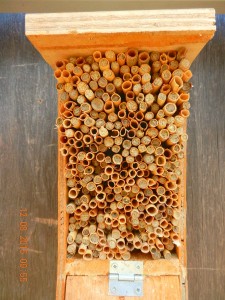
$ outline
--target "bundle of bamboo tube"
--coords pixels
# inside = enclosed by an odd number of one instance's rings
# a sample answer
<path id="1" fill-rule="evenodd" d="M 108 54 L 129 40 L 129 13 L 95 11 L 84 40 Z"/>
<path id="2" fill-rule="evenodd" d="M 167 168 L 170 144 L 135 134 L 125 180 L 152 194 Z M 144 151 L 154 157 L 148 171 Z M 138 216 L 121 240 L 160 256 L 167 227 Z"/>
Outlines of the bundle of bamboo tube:
<path id="1" fill-rule="evenodd" d="M 66 210 L 69 215 L 69 224 L 67 242 L 68 257 L 72 257 L 77 253 L 87 260 L 95 258 L 103 259 L 120 259 L 129 260 L 132 252 L 137 250 L 151 255 L 153 259 L 164 258 L 169 259 L 173 250 L 180 245 L 180 199 L 179 195 L 182 173 L 181 168 L 187 136 L 184 126 L 189 115 L 189 93 L 191 85 L 188 81 L 193 76 L 189 69 L 190 63 L 185 57 L 186 49 L 182 48 L 176 51 L 169 51 L 165 53 L 141 51 L 129 48 L 126 53 L 116 53 L 111 50 L 103 52 L 96 51 L 89 57 L 74 57 L 56 62 L 55 74 L 60 105 L 58 117 L 56 121 L 59 134 L 61 154 L 66 157 L 65 175 L 68 188 L 68 202 Z"/>

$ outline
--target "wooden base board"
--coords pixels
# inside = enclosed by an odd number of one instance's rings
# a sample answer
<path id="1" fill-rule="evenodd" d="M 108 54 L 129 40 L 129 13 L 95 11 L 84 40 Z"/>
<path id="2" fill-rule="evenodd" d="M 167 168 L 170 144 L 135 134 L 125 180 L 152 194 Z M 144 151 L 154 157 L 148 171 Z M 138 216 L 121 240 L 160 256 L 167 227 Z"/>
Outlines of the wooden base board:
<path id="1" fill-rule="evenodd" d="M 181 290 L 179 276 L 145 276 L 143 289 L 144 291 L 144 296 L 136 297 L 126 297 L 108 296 L 108 276 L 67 276 L 66 285 L 65 300 L 69 300 L 73 299 L 80 300 L 91 300 L 95 299 L 102 300 L 146 300 L 150 299 L 159 300 L 180 300 L 182 291 Z"/>

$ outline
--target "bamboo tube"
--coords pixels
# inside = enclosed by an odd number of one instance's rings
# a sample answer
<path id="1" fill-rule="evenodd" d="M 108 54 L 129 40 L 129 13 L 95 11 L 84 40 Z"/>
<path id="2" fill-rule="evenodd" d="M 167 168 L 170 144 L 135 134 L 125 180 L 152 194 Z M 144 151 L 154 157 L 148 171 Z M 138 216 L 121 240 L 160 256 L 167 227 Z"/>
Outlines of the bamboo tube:
<path id="1" fill-rule="evenodd" d="M 190 61 L 186 58 L 182 58 L 179 63 L 179 68 L 183 71 L 185 72 L 186 71 L 190 68 Z"/>
<path id="2" fill-rule="evenodd" d="M 178 50 L 177 55 L 177 60 L 180 61 L 181 59 L 185 58 L 187 51 L 188 50 L 184 47 L 182 47 Z"/>
<path id="3" fill-rule="evenodd" d="M 139 74 L 135 74 L 135 76 L 134 74 L 131 80 L 131 82 L 134 84 L 132 85 L 140 84 L 142 78 L 141 77 Z"/>
<path id="4" fill-rule="evenodd" d="M 99 62 L 102 57 L 102 55 L 100 51 L 95 51 L 93 54 L 93 58 L 95 62 Z"/>
<path id="5" fill-rule="evenodd" d="M 156 238 L 156 243 L 155 244 L 157 248 L 161 251 L 165 250 L 164 249 L 164 246 L 162 242 L 161 243 L 160 239 Z"/>
<path id="6" fill-rule="evenodd" d="M 148 94 L 153 92 L 154 93 L 157 89 L 158 91 L 158 86 L 155 85 L 159 83 L 159 81 L 154 81 L 152 85 L 150 82 L 146 82 L 146 83 L 142 85 L 142 90 L 144 94 Z M 154 83 L 154 88 L 153 86 Z"/>
<path id="7" fill-rule="evenodd" d="M 187 118 L 191 115 L 190 114 L 189 110 L 185 109 L 182 109 L 179 113 L 180 116 L 184 118 Z"/>
<path id="8" fill-rule="evenodd" d="M 73 243 L 67 246 L 67 253 L 71 254 L 73 257 L 76 253 L 77 246 L 76 243 Z"/>
<path id="9" fill-rule="evenodd" d="M 70 72 L 66 70 L 63 70 L 61 74 L 61 76 L 64 80 L 64 82 L 70 82 L 71 76 Z"/>
<path id="10" fill-rule="evenodd" d="M 90 65 L 88 64 L 83 64 L 82 68 L 85 73 L 90 73 L 92 69 Z M 99 69 L 99 66 L 98 67 Z"/>
<path id="11" fill-rule="evenodd" d="M 84 255 L 83 254 L 83 259 L 89 261 L 93 259 L 93 255 L 92 250 L 87 249 Z"/>
<path id="12" fill-rule="evenodd" d="M 91 65 L 91 69 L 94 71 L 99 71 L 100 69 L 99 70 L 99 66 L 98 62 L 96 62 L 94 61 Z"/>
<path id="13" fill-rule="evenodd" d="M 163 253 L 164 258 L 169 260 L 169 258 L 170 260 L 172 256 L 170 251 L 166 249 L 165 250 L 164 248 Z"/>
<path id="14" fill-rule="evenodd" d="M 157 102 L 160 107 L 162 107 L 166 101 L 166 95 L 162 93 L 159 93 L 157 98 Z"/>
<path id="15" fill-rule="evenodd" d="M 138 186 L 142 189 L 146 189 L 148 186 L 148 180 L 144 178 L 139 178 L 136 182 Z"/>
<path id="16" fill-rule="evenodd" d="M 67 91 L 62 91 L 64 92 L 59 93 L 59 97 L 62 102 L 65 102 L 69 100 L 69 93 L 65 92 Z"/>
<path id="17" fill-rule="evenodd" d="M 108 81 L 112 82 L 114 80 L 115 76 L 115 75 L 111 69 L 107 69 L 103 71 L 103 77 Z"/>
<path id="18" fill-rule="evenodd" d="M 164 83 L 169 83 L 170 80 L 172 75 L 170 71 L 168 70 L 164 70 L 161 75 L 162 79 Z"/>
<path id="19" fill-rule="evenodd" d="M 142 87 L 140 83 L 137 84 L 133 84 L 133 91 L 136 96 L 139 95 L 139 94 L 143 88 L 143 85 Z M 149 83 L 144 84 L 146 85 Z M 137 76 L 136 74 L 135 76 Z"/>
<path id="20" fill-rule="evenodd" d="M 110 148 L 114 145 L 114 141 L 113 138 L 109 137 L 105 137 L 107 138 L 104 138 L 104 143 L 106 147 Z"/>
<path id="21" fill-rule="evenodd" d="M 87 134 L 88 135 L 84 135 L 83 140 L 85 144 L 91 144 L 93 141 L 93 137 L 91 135 Z"/>
<path id="22" fill-rule="evenodd" d="M 80 78 L 81 80 L 82 81 L 88 84 L 90 82 L 91 78 L 89 73 L 83 73 Z"/>
<path id="23" fill-rule="evenodd" d="M 105 101 L 105 99 L 103 97 L 104 93 L 105 94 L 103 89 L 102 88 L 98 88 L 95 92 L 95 97 L 100 98 L 104 99 L 102 100 Z M 106 81 L 105 78 L 101 77 L 99 80 L 101 79 L 102 81 Z M 107 85 L 107 82 L 106 83 Z"/>
<path id="24" fill-rule="evenodd" d="M 76 238 L 77 232 L 78 231 L 73 231 L 69 232 L 69 233 L 67 237 L 67 244 L 73 244 Z"/>
<path id="25" fill-rule="evenodd" d="M 188 101 L 189 101 L 190 97 L 190 94 L 182 93 L 179 95 L 179 98 L 177 102 L 177 104 L 178 106 Z"/>
<path id="26" fill-rule="evenodd" d="M 174 114 L 177 110 L 177 108 L 175 104 L 173 103 L 167 103 L 163 108 L 163 110 L 166 116 L 170 116 L 174 115 Z"/>
<path id="27" fill-rule="evenodd" d="M 155 74 L 159 72 L 162 64 L 161 63 L 158 59 L 156 62 L 155 60 L 152 64 L 152 68 L 151 69 L 153 74 Z"/>
<path id="28" fill-rule="evenodd" d="M 138 51 L 135 49 L 129 49 L 126 53 L 126 62 L 129 67 L 136 65 L 137 65 L 138 59 Z"/>
<path id="29" fill-rule="evenodd" d="M 166 189 L 172 191 L 176 189 L 177 187 L 176 183 L 175 183 L 171 181 L 167 181 L 164 185 Z"/>
<path id="30" fill-rule="evenodd" d="M 130 67 L 127 65 L 123 65 L 122 67 L 121 65 L 120 72 L 120 76 L 121 74 L 122 78 L 125 73 L 130 73 Z"/>
<path id="31" fill-rule="evenodd" d="M 175 70 L 179 67 L 179 62 L 176 60 L 172 60 L 174 61 L 169 62 L 169 70 L 172 72 Z"/>
<path id="32" fill-rule="evenodd" d="M 171 87 L 173 92 L 179 92 L 183 86 L 183 82 L 181 78 L 178 76 L 173 76 L 170 82 Z"/>
<path id="33" fill-rule="evenodd" d="M 170 84 L 163 84 L 160 89 L 160 92 L 166 95 L 168 95 L 170 93 L 171 89 L 171 88 Z"/>
<path id="34" fill-rule="evenodd" d="M 158 210 L 156 206 L 152 204 L 150 204 L 146 206 L 146 210 L 147 214 L 151 216 L 155 216 L 158 212 Z"/>
<path id="35" fill-rule="evenodd" d="M 123 76 L 123 81 L 131 81 L 132 77 L 131 73 L 124 73 Z"/>
<path id="36" fill-rule="evenodd" d="M 160 54 L 159 60 L 161 63 L 162 64 L 167 64 L 168 60 L 168 58 L 166 54 L 167 53 L 164 53 Z"/>
<path id="37" fill-rule="evenodd" d="M 133 241 L 134 248 L 139 249 L 141 249 L 142 245 L 142 243 L 140 239 L 137 235 L 135 235 Z"/>
<path id="38" fill-rule="evenodd" d="M 97 83 L 98 83 L 98 86 L 104 89 L 105 89 L 106 85 L 107 87 L 108 82 L 106 78 L 104 77 L 100 77 Z M 95 95 L 97 96 L 95 97 L 99 96 L 100 99 L 100 95 Z"/>
<path id="39" fill-rule="evenodd" d="M 56 68 L 58 68 L 63 71 L 65 68 L 67 61 L 65 60 L 58 60 L 58 62 L 57 60 L 55 64 Z"/>
<path id="40" fill-rule="evenodd" d="M 171 92 L 169 94 L 168 93 L 167 102 L 172 103 L 176 103 L 177 102 L 179 98 L 179 94 L 176 92 Z"/>
<path id="41" fill-rule="evenodd" d="M 104 105 L 104 111 L 108 114 L 114 112 L 114 103 L 113 102 L 109 100 L 110 101 L 106 101 Z"/>
<path id="42" fill-rule="evenodd" d="M 69 190 L 68 194 L 69 198 L 74 199 L 78 196 L 78 190 L 75 188 L 73 188 Z"/>
<path id="43" fill-rule="evenodd" d="M 57 68 L 54 72 L 54 76 L 56 79 L 58 83 L 58 84 L 62 84 L 66 81 L 65 80 L 62 75 L 62 70 L 58 69 Z"/>
<path id="44" fill-rule="evenodd" d="M 113 83 L 108 83 L 106 87 L 106 91 L 109 95 L 113 95 L 111 94 L 115 93 L 116 88 L 115 87 Z"/>
<path id="45" fill-rule="evenodd" d="M 167 56 L 168 61 L 170 62 L 175 60 L 177 55 L 177 52 L 173 50 L 169 50 L 171 51 L 168 51 Z"/>
<path id="46" fill-rule="evenodd" d="M 175 69 L 172 74 L 172 77 L 177 76 L 181 78 L 183 77 L 183 73 L 185 73 L 180 69 Z"/>
<path id="47" fill-rule="evenodd" d="M 116 76 L 118 75 L 120 70 L 120 66 L 118 62 L 117 61 L 113 61 L 112 63 L 111 61 L 111 69 Z"/>
<path id="48" fill-rule="evenodd" d="M 139 73 L 139 66 L 132 66 L 130 70 L 131 74 L 134 75 Z"/>
<path id="49" fill-rule="evenodd" d="M 121 98 L 119 94 L 116 93 L 112 94 L 111 99 L 111 100 L 116 108 L 117 107 L 119 106 L 121 102 Z"/>
<path id="50" fill-rule="evenodd" d="M 86 253 L 87 249 L 87 245 L 81 244 L 80 243 L 78 250 L 78 254 L 83 255 Z"/>
<path id="51" fill-rule="evenodd" d="M 141 78 L 141 83 L 144 84 L 148 82 L 150 82 L 151 78 L 151 77 L 150 73 L 144 73 Z"/>
<path id="52" fill-rule="evenodd" d="M 129 260 L 130 260 L 131 256 L 130 252 L 128 251 L 125 252 L 121 254 L 122 259 L 126 261 Z"/>
<path id="53" fill-rule="evenodd" d="M 135 95 L 133 91 L 128 91 L 125 93 L 126 101 L 129 101 L 134 100 Z"/>
<path id="54" fill-rule="evenodd" d="M 175 119 L 174 122 L 177 127 L 184 125 L 185 121 L 185 118 L 183 116 L 177 115 L 176 117 L 175 115 Z"/>
<path id="55" fill-rule="evenodd" d="M 125 81 L 121 84 L 123 85 L 121 86 L 123 91 L 125 94 L 129 91 L 131 91 L 132 87 L 132 83 L 129 81 Z"/>
<path id="56" fill-rule="evenodd" d="M 138 58 L 138 65 L 141 66 L 143 64 L 148 64 L 150 60 L 150 57 L 148 52 L 144 51 L 144 52 L 139 53 Z"/>
<path id="57" fill-rule="evenodd" d="M 193 75 L 191 71 L 190 70 L 186 70 L 186 72 L 185 70 L 182 76 L 182 78 L 183 82 L 187 82 L 191 79 Z"/>
<path id="58" fill-rule="evenodd" d="M 100 73 L 97 71 L 91 71 L 90 73 L 90 77 L 94 82 L 98 82 L 98 81 L 101 77 Z"/>
<path id="59" fill-rule="evenodd" d="M 75 211 L 76 207 L 74 203 L 72 202 L 68 204 L 67 204 L 66 208 L 66 212 L 69 214 L 73 214 Z"/>
<path id="60" fill-rule="evenodd" d="M 124 53 L 121 53 L 117 54 L 117 61 L 121 67 L 122 66 L 125 64 L 126 60 L 126 55 Z"/>
<path id="61" fill-rule="evenodd" d="M 81 76 L 83 73 L 83 71 L 81 67 L 79 66 L 75 66 L 73 70 L 73 74 L 78 77 L 82 77 Z"/>
<path id="62" fill-rule="evenodd" d="M 112 158 L 114 164 L 119 165 L 121 164 L 123 158 L 122 157 L 120 154 L 114 154 Z"/>
<path id="63" fill-rule="evenodd" d="M 107 259 L 109 260 L 113 260 L 114 256 L 115 255 L 111 252 L 107 254 Z"/>

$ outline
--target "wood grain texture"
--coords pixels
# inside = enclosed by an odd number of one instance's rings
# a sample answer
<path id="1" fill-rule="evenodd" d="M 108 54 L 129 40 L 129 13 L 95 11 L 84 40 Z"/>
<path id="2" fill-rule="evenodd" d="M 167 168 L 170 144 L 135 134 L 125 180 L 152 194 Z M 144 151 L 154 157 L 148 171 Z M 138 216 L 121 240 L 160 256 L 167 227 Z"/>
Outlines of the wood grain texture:
<path id="1" fill-rule="evenodd" d="M 225 103 L 224 99 L 225 89 L 224 81 L 225 67 L 224 53 L 225 45 L 225 16 L 217 16 L 217 26 L 218 30 L 213 40 L 205 48 L 199 57 L 192 65 L 192 71 L 194 75 L 192 82 L 194 86 L 191 96 L 191 115 L 189 119 L 188 130 L 189 135 L 187 173 L 187 242 L 188 264 L 189 294 L 190 299 L 208 299 L 212 300 L 216 299 L 221 300 L 225 298 L 225 241 L 224 237 L 225 233 L 225 136 Z"/>
<path id="2" fill-rule="evenodd" d="M 39 300 L 45 300 L 54 299 L 55 295 L 57 238 L 57 155 L 57 132 L 54 128 L 54 121 L 57 110 L 57 101 L 52 71 L 27 40 L 24 34 L 24 15 L 0 15 L 0 139 L 0 233 L 0 259 L 1 263 L 0 280 L 0 299 L 4 300 L 13 299 L 24 300 L 28 299 Z M 19 283 L 20 272 L 19 262 L 22 257 L 19 253 L 19 239 L 20 235 L 28 238 L 28 255 L 23 257 L 28 258 L 28 283 Z M 21 219 L 19 215 L 21 207 L 28 209 L 28 231 L 20 234 L 19 223 Z"/>
<path id="3" fill-rule="evenodd" d="M 55 299 L 56 275 L 57 236 L 56 220 L 57 214 L 57 134 L 54 129 L 55 118 L 57 114 L 57 96 L 51 70 L 31 45 L 24 37 L 24 16 L 0 14 L 0 21 L 0 140 L 0 227 L 6 230 L 1 230 L 0 240 L 1 244 L 0 299 L 37 300 L 46 300 Z M 187 205 L 187 232 L 189 299 L 212 300 L 223 300 L 225 293 L 225 258 L 224 254 L 225 244 L 224 236 L 225 230 L 224 216 L 225 190 L 225 120 L 224 116 L 225 106 L 224 98 L 225 90 L 224 80 L 225 68 L 224 52 L 225 46 L 225 16 L 217 16 L 217 31 L 215 37 L 204 49 L 192 65 L 194 88 L 191 97 L 192 108 L 188 126 L 189 139 L 188 144 Z M 30 212 L 29 222 L 30 226 L 28 232 L 30 236 L 28 259 L 30 263 L 28 274 L 30 279 L 26 286 L 20 284 L 18 278 L 19 270 L 18 266 L 19 210 L 22 206 L 26 206 Z M 14 240 L 9 241 L 6 236 L 10 233 L 14 235 Z"/>
<path id="4" fill-rule="evenodd" d="M 155 51 L 165 51 L 177 49 L 183 46 L 188 49 L 187 58 L 192 62 L 204 46 L 213 36 L 215 29 L 215 13 L 214 9 L 188 9 L 184 10 L 163 10 L 104 12 L 89 12 L 50 14 L 30 14 L 26 15 L 26 35 L 31 42 L 53 69 L 57 60 L 68 58 L 72 56 L 86 56 L 90 55 L 96 50 L 105 51 L 111 49 L 118 53 L 124 52 L 129 48 L 136 48 L 140 50 Z"/>
<path id="5" fill-rule="evenodd" d="M 181 300 L 181 293 L 179 280 L 179 276 L 160 276 L 156 277 L 146 276 L 144 280 L 144 289 L 143 287 L 144 296 L 138 297 L 128 297 L 108 296 L 108 276 L 68 276 L 66 284 L 66 295 L 65 300 L 69 300 L 73 299 L 80 300 L 93 300 L 93 295 L 95 299 L 102 300 L 137 300 L 135 299 L 144 300 L 150 299 L 159 300 Z"/>

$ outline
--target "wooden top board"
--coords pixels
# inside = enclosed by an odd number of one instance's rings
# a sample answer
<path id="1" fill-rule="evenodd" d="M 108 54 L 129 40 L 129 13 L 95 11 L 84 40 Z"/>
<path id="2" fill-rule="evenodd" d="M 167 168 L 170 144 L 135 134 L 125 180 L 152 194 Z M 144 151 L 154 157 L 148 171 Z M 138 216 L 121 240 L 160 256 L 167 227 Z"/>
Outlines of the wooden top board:
<path id="1" fill-rule="evenodd" d="M 28 38 L 51 67 L 54 68 L 56 60 L 63 59 L 72 56 L 84 56 L 92 54 L 97 49 L 103 51 L 108 49 L 112 49 L 117 52 L 125 51 L 132 46 L 141 50 L 156 51 L 166 51 L 178 48 L 182 46 L 186 47 L 188 50 L 187 58 L 192 62 L 204 46 L 213 36 L 215 29 L 215 9 L 181 9 L 179 10 L 157 10 L 135 11 L 92 12 L 66 13 L 38 14 L 30 14 L 26 15 L 26 26 L 25 31 Z"/>

